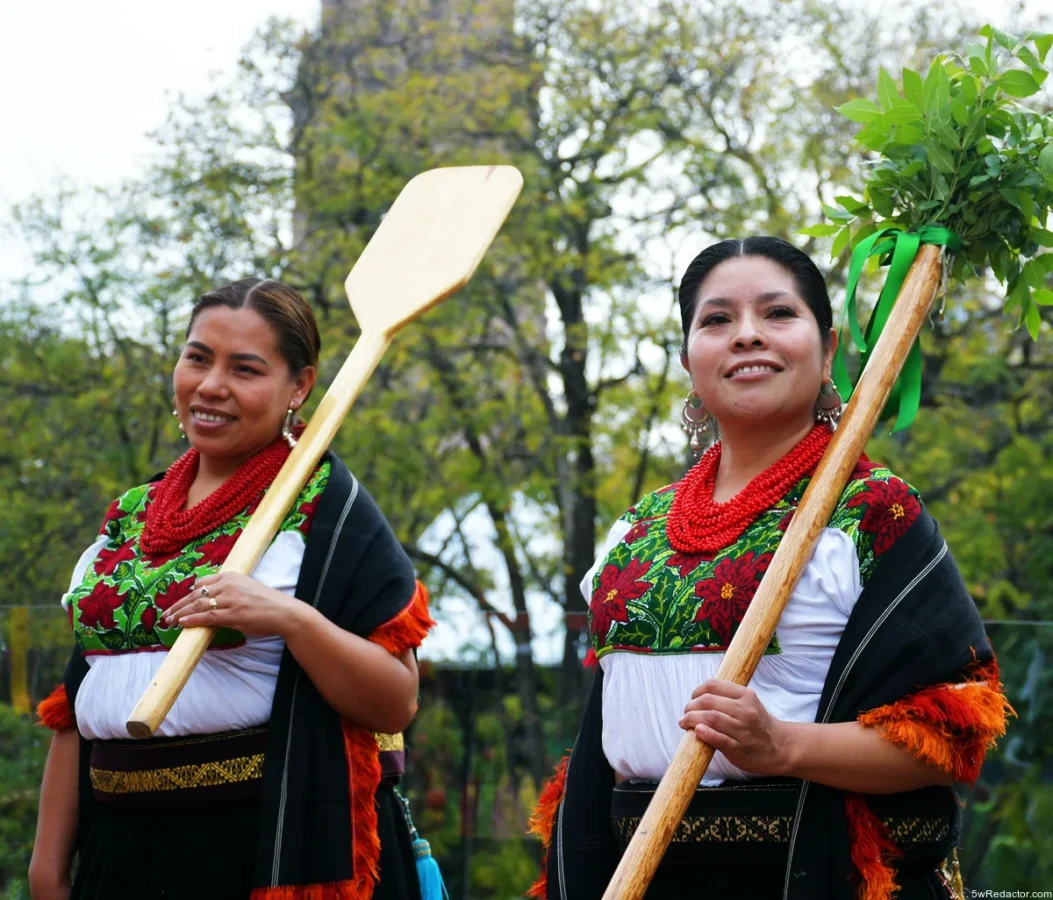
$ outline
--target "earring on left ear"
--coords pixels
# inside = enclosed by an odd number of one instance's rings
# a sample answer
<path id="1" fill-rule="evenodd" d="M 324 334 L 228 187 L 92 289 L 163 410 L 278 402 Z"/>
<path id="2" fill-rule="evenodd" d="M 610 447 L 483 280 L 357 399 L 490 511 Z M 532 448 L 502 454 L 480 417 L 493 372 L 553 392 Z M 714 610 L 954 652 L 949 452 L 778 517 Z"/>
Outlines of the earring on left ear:
<path id="1" fill-rule="evenodd" d="M 291 450 L 297 445 L 297 440 L 292 431 L 292 429 L 295 419 L 296 408 L 289 406 L 281 434 Z"/>
<path id="2" fill-rule="evenodd" d="M 826 380 L 821 386 L 816 405 L 816 421 L 829 425 L 831 429 L 836 429 L 842 415 L 843 400 L 836 386 L 832 380 Z"/>
<path id="3" fill-rule="evenodd" d="M 172 409 L 172 414 L 173 416 L 177 417 L 180 436 L 183 440 L 186 440 L 186 434 L 183 426 L 181 420 L 178 419 L 178 413 L 176 409 Z"/>
<path id="4" fill-rule="evenodd" d="M 702 437 L 711 428 L 711 416 L 705 408 L 696 391 L 692 390 L 685 399 L 681 412 L 681 429 L 688 435 L 690 448 L 696 458 L 702 454 Z"/>

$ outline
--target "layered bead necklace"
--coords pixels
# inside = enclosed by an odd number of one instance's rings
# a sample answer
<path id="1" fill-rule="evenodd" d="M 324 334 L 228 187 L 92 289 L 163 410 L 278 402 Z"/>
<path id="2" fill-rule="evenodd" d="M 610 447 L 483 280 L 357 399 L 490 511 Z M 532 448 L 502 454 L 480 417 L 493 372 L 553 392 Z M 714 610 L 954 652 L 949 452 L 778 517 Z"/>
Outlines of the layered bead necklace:
<path id="1" fill-rule="evenodd" d="M 712 446 L 683 478 L 676 492 L 666 523 L 666 533 L 670 545 L 679 552 L 693 555 L 712 554 L 733 544 L 762 513 L 776 505 L 802 478 L 813 473 L 833 435 L 827 425 L 816 425 L 796 447 L 767 469 L 752 479 L 742 491 L 725 503 L 713 502 L 715 481 L 721 457 L 721 443 Z"/>
<path id="2" fill-rule="evenodd" d="M 144 527 L 140 537 L 140 546 L 146 554 L 153 556 L 170 554 L 180 550 L 192 541 L 210 533 L 256 502 L 275 478 L 291 451 L 285 440 L 280 437 L 246 461 L 216 490 L 191 508 L 185 510 L 189 490 L 198 472 L 200 455 L 196 449 L 191 448 L 172 464 L 161 481 L 153 487 L 146 511 Z"/>

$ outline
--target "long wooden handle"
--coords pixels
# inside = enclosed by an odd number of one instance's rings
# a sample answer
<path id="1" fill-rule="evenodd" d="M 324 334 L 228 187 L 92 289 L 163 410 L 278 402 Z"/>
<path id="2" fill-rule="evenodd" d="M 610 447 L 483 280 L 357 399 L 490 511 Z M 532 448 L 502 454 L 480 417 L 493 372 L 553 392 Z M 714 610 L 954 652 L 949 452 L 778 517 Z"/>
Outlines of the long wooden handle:
<path id="1" fill-rule="evenodd" d="M 941 248 L 924 244 L 910 270 L 893 309 L 838 428 L 805 493 L 715 676 L 742 685 L 748 684 L 771 639 L 783 611 L 871 435 L 910 350 L 926 318 L 941 277 Z M 689 803 L 712 758 L 714 749 L 687 732 L 651 801 L 603 896 L 604 900 L 638 900 L 642 898 Z"/>
<path id="2" fill-rule="evenodd" d="M 250 574 L 271 542 L 286 514 L 332 440 L 352 405 L 382 357 L 390 342 L 386 334 L 374 332 L 363 332 L 320 403 L 309 424 L 232 549 L 220 571 Z M 127 723 L 128 733 L 135 738 L 149 738 L 156 732 L 212 640 L 216 629 L 200 627 L 183 631 L 176 640 L 154 678 L 134 708 Z"/>

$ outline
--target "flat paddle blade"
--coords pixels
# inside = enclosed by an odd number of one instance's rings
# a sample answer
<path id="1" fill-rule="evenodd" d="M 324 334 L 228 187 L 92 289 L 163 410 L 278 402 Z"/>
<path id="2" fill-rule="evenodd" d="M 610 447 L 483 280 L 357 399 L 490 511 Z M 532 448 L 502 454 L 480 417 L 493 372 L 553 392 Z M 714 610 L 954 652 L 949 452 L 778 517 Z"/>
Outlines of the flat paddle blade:
<path id="1" fill-rule="evenodd" d="M 391 335 L 468 282 L 509 212 L 522 187 L 522 175 L 512 166 L 477 166 L 432 169 L 415 176 L 401 191 L 347 278 L 345 288 L 361 330 Z"/>

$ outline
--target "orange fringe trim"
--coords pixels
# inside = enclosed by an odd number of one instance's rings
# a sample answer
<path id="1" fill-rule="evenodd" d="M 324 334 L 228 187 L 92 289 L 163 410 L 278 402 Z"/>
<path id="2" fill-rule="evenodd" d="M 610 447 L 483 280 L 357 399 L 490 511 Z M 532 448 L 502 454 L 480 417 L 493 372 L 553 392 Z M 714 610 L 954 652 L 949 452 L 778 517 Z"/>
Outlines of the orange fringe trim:
<path id="1" fill-rule="evenodd" d="M 283 886 L 253 889 L 249 900 L 371 900 L 380 876 L 379 866 L 380 844 L 375 797 L 382 775 L 376 741 L 371 732 L 343 720 L 342 730 L 348 765 L 351 821 L 353 878 L 347 880 L 322 884 Z"/>
<path id="2" fill-rule="evenodd" d="M 959 683 L 946 683 L 925 688 L 898 701 L 861 714 L 857 719 L 861 724 L 878 728 L 885 738 L 908 749 L 918 758 L 936 765 L 960 782 L 972 783 L 978 778 L 987 749 L 1006 733 L 1006 714 L 1016 715 L 1003 694 L 997 662 L 993 661 L 983 666 L 975 665 L 966 670 L 966 679 Z"/>
<path id="3" fill-rule="evenodd" d="M 54 731 L 62 731 L 72 729 L 76 727 L 75 715 L 70 705 L 64 684 L 58 684 L 50 695 L 39 703 L 36 710 L 39 724 Z"/>
<path id="4" fill-rule="evenodd" d="M 563 757 L 552 776 L 543 787 L 536 806 L 529 820 L 529 832 L 539 837 L 545 850 L 542 861 L 540 874 L 527 893 L 527 897 L 537 900 L 547 900 L 547 872 L 552 833 L 557 813 L 564 796 L 568 765 L 570 759 L 569 755 Z"/>
<path id="5" fill-rule="evenodd" d="M 884 824 L 871 810 L 865 798 L 860 794 L 848 793 L 845 800 L 851 848 L 850 855 L 861 881 L 858 893 L 860 900 L 888 900 L 899 890 L 891 863 L 901 852 L 891 839 Z"/>
<path id="6" fill-rule="evenodd" d="M 375 796 L 381 780 L 382 772 L 376 739 L 369 730 L 353 725 L 345 720 L 342 724 L 345 747 L 348 760 L 351 797 L 351 824 L 354 891 L 346 896 L 355 900 L 370 900 L 380 876 L 379 866 L 380 844 Z"/>
<path id="7" fill-rule="evenodd" d="M 407 606 L 392 619 L 377 627 L 369 636 L 369 640 L 380 645 L 394 655 L 400 655 L 408 650 L 419 647 L 435 623 L 429 614 L 429 593 L 423 584 L 417 580 L 415 591 Z"/>

